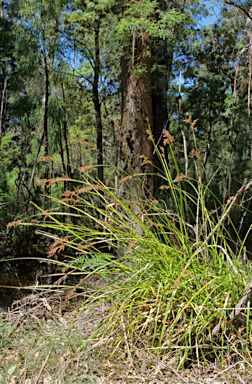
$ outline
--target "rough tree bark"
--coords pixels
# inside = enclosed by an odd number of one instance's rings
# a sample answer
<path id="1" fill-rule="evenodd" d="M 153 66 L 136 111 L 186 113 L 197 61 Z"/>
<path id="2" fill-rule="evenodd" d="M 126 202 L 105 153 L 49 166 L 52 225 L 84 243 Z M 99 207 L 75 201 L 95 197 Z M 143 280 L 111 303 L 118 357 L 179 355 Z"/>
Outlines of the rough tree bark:
<path id="1" fill-rule="evenodd" d="M 141 35 L 133 36 L 129 50 L 125 55 L 122 61 L 122 111 L 121 134 L 121 149 L 120 147 L 121 168 L 127 175 L 147 173 L 151 173 L 153 175 L 145 175 L 142 179 L 142 181 L 150 193 L 153 194 L 154 188 L 153 165 L 148 162 L 142 161 L 146 158 L 139 158 L 144 155 L 153 164 L 153 147 L 152 143 L 148 138 L 147 130 L 149 129 L 148 125 L 153 126 L 152 94 L 151 73 L 152 65 L 150 39 L 146 32 L 142 31 Z M 121 185 L 123 192 L 128 192 L 131 187 L 135 191 L 135 185 L 132 179 Z M 135 53 L 131 56 L 132 51 Z M 141 166 L 145 162 L 146 164 Z"/>

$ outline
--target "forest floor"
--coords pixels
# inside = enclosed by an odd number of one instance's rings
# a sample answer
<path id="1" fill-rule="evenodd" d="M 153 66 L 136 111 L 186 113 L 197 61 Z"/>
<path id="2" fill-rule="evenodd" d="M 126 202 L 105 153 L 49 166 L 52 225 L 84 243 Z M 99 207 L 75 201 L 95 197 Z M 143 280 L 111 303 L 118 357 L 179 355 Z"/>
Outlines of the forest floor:
<path id="1" fill-rule="evenodd" d="M 81 307 L 88 290 L 84 293 L 78 294 L 72 291 L 65 291 L 41 293 L 34 292 L 25 296 L 20 300 L 14 301 L 10 308 L 5 307 L 10 304 L 8 300 L 2 304 L 0 316 L 0 384 L 64 384 L 79 383 L 116 384 L 144 383 L 153 384 L 196 383 L 201 384 L 252 383 L 252 362 L 242 360 L 234 365 L 221 366 L 215 362 L 207 364 L 196 362 L 186 369 L 176 370 L 178 363 L 179 356 L 175 356 L 171 359 L 161 358 L 147 348 L 143 348 L 143 344 L 133 348 L 129 351 L 123 337 L 119 340 L 115 338 L 113 332 L 109 337 L 105 334 L 94 335 L 94 331 L 100 322 L 107 314 L 107 305 L 96 306 L 86 309 Z"/>

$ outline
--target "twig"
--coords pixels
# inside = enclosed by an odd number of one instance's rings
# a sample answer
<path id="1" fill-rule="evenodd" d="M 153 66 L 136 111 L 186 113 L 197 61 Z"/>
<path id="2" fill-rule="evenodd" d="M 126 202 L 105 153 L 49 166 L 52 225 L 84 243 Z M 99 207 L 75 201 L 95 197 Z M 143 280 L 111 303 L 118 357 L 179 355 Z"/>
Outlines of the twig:
<path id="1" fill-rule="evenodd" d="M 245 293 L 244 294 L 238 303 L 232 311 L 230 315 L 229 314 L 228 322 L 231 323 L 238 317 L 244 308 L 242 307 L 245 305 L 246 305 L 249 298 L 252 292 L 252 278 L 247 285 L 245 289 Z M 220 323 L 215 326 L 211 334 L 212 338 L 213 337 L 218 333 L 221 328 L 224 321 L 222 320 Z M 210 342 L 212 340 L 208 339 L 207 338 L 206 342 Z"/>
<path id="2" fill-rule="evenodd" d="M 36 316 L 29 311 L 30 312 L 28 312 L 31 317 L 37 322 L 41 330 L 45 330 L 44 329 L 39 320 Z"/>
<path id="3" fill-rule="evenodd" d="M 216 245 L 216 248 L 220 248 L 225 255 L 227 259 L 234 271 L 236 275 L 240 275 L 239 274 L 230 257 L 226 251 L 222 246 L 218 245 Z"/>
<path id="4" fill-rule="evenodd" d="M 180 375 L 178 373 L 172 366 L 168 364 L 163 364 L 169 369 L 181 380 L 185 383 L 187 383 L 187 381 Z"/>
<path id="5" fill-rule="evenodd" d="M 52 347 L 47 356 L 41 368 L 38 376 L 36 382 L 35 380 L 35 384 L 38 384 L 43 371 L 49 358 L 54 347 Z"/>
<path id="6" fill-rule="evenodd" d="M 245 184 L 241 187 L 233 198 L 227 210 L 223 214 L 221 218 L 218 223 L 208 236 L 203 244 L 201 245 L 200 250 L 204 247 L 204 245 L 208 243 L 211 239 L 213 234 L 215 234 L 220 226 L 224 222 L 231 212 L 235 205 L 243 194 L 247 192 L 248 190 L 252 185 L 252 179 L 246 184 Z"/>
<path id="7" fill-rule="evenodd" d="M 219 166 L 210 179 L 207 185 L 206 186 L 203 194 L 203 198 L 205 198 L 205 195 L 208 188 L 214 178 L 218 172 L 222 164 L 225 159 L 225 155 L 222 160 L 221 161 L 221 162 Z"/>
<path id="8" fill-rule="evenodd" d="M 233 6 L 238 8 L 239 9 L 251 20 L 252 20 L 251 17 L 250 13 L 244 8 L 238 4 L 234 3 L 236 2 L 230 1 L 225 1 L 226 4 L 233 5 Z"/>
<path id="9" fill-rule="evenodd" d="M 17 327 L 19 327 L 19 326 L 22 322 L 27 314 L 25 314 L 21 313 L 21 315 L 17 320 L 14 325 L 5 337 L 5 339 L 8 339 Z"/>
<path id="10" fill-rule="evenodd" d="M 130 361 L 130 366 L 129 366 L 130 368 L 133 367 L 133 360 L 130 350 L 129 344 L 127 338 L 125 323 L 124 322 L 123 315 L 121 315 L 121 321 L 123 329 L 125 342 L 127 349 L 128 356 Z"/>
<path id="11" fill-rule="evenodd" d="M 224 370 L 220 372 L 216 375 L 215 376 L 212 380 L 208 382 L 209 384 L 215 382 L 216 378 L 221 375 L 225 372 L 227 372 L 229 370 L 242 362 L 246 362 L 246 360 L 241 361 L 237 362 L 236 363 L 230 366 Z"/>

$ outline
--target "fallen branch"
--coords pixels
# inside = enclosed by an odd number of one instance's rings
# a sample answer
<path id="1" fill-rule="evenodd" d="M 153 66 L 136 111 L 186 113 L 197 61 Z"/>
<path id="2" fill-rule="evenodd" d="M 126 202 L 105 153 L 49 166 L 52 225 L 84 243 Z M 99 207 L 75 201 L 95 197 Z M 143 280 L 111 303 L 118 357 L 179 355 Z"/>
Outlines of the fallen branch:
<path id="1" fill-rule="evenodd" d="M 44 369 L 49 358 L 51 354 L 54 347 L 52 347 L 47 356 L 41 368 L 36 381 L 35 384 L 38 384 L 40 380 L 40 378 Z"/>
<path id="2" fill-rule="evenodd" d="M 215 227 L 207 237 L 205 241 L 202 245 L 202 248 L 206 242 L 206 245 L 210 240 L 211 239 L 213 234 L 215 234 L 220 226 L 226 219 L 230 214 L 235 205 L 244 193 L 246 193 L 248 190 L 252 185 L 252 179 L 246 184 L 245 184 L 241 187 L 233 198 L 228 208 L 224 213 L 218 223 Z"/>
<path id="3" fill-rule="evenodd" d="M 229 314 L 228 322 L 231 323 L 238 317 L 244 308 L 243 308 L 247 303 L 252 292 L 252 278 L 247 285 L 244 294 L 238 303 L 232 311 L 230 315 Z M 224 320 L 223 320 L 218 324 L 216 325 L 212 331 L 211 336 L 213 337 L 218 334 L 219 330 L 220 330 L 224 322 Z"/>
<path id="4" fill-rule="evenodd" d="M 201 246 L 198 251 L 199 252 L 209 241 L 214 233 L 218 230 L 219 226 L 223 223 L 230 213 L 242 195 L 247 192 L 252 185 L 252 178 L 248 183 L 242 186 L 233 198 L 227 210 L 226 210 L 218 223 L 208 236 L 204 243 Z M 244 293 L 242 297 L 229 316 L 228 322 L 231 323 L 239 316 L 244 307 L 247 303 L 252 292 L 252 278 L 247 285 Z M 217 335 L 219 331 L 222 327 L 224 320 L 223 320 L 215 326 L 211 333 L 211 338 L 209 338 L 205 341 L 210 344 L 212 338 L 216 335 Z M 229 260 L 230 263 L 230 257 Z"/>

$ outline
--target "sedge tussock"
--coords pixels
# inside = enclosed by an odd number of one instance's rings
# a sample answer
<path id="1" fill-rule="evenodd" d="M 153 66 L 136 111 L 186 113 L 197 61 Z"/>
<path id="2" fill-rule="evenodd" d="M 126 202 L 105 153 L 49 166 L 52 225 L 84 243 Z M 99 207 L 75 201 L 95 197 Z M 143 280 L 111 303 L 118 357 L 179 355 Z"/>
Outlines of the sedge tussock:
<path id="1" fill-rule="evenodd" d="M 84 187 L 75 190 L 75 193 L 79 195 L 80 194 L 88 192 L 94 190 L 98 191 L 99 190 L 106 190 L 107 188 L 107 187 L 102 185 L 94 184 L 95 185 L 91 185 Z"/>
<path id="2" fill-rule="evenodd" d="M 135 245 L 140 239 L 138 239 L 138 238 L 133 240 L 129 243 L 128 248 L 127 252 L 126 250 L 126 255 L 130 253 L 131 253 L 132 250 Z"/>
<path id="3" fill-rule="evenodd" d="M 126 181 L 133 179 L 135 177 L 140 175 L 141 174 L 136 174 L 136 173 L 132 175 L 129 175 L 120 180 L 120 184 L 122 184 Z"/>
<path id="4" fill-rule="evenodd" d="M 149 228 L 153 227 L 153 226 L 158 228 L 159 227 L 165 227 L 165 225 L 161 223 L 157 223 L 153 221 L 149 220 L 148 222 L 148 226 Z"/>
<path id="5" fill-rule="evenodd" d="M 116 131 L 117 131 L 118 135 L 118 140 L 119 142 L 123 142 L 123 139 L 121 135 L 121 130 L 119 124 L 116 122 L 114 122 L 114 126 Z"/>
<path id="6" fill-rule="evenodd" d="M 228 199 L 227 204 L 231 204 L 232 200 L 236 197 L 234 196 L 232 196 Z"/>
<path id="7" fill-rule="evenodd" d="M 141 167 L 147 164 L 149 164 L 153 165 L 152 162 L 148 159 L 149 158 L 143 155 L 142 155 L 138 157 L 143 159 L 143 161 L 140 165 Z"/>
<path id="8" fill-rule="evenodd" d="M 41 213 L 42 216 L 45 216 L 43 217 L 43 221 L 44 221 L 55 212 L 57 212 L 59 208 L 60 207 L 54 207 L 56 208 L 52 208 L 47 210 L 43 210 Z"/>
<path id="9" fill-rule="evenodd" d="M 49 250 L 48 255 L 50 258 L 54 258 L 53 257 L 56 253 L 60 253 L 62 251 L 67 247 L 69 240 L 69 236 L 65 236 L 64 238 L 58 238 L 51 246 Z"/>
<path id="10" fill-rule="evenodd" d="M 107 187 L 103 185 L 95 184 L 94 185 L 90 185 L 83 187 L 79 188 L 75 188 L 74 186 L 74 190 L 68 190 L 63 192 L 62 195 L 63 197 L 68 198 L 73 198 L 76 194 L 78 197 L 78 195 L 89 192 L 93 190 L 97 191 L 100 190 L 107 190 Z"/>
<path id="11" fill-rule="evenodd" d="M 200 151 L 196 151 L 195 149 L 191 149 L 193 150 L 189 153 L 192 155 L 196 157 L 197 157 L 201 164 L 203 164 L 200 156 Z"/>
<path id="12" fill-rule="evenodd" d="M 63 202 L 76 204 L 79 203 L 83 202 L 79 199 L 68 197 L 70 198 L 65 197 L 67 198 L 63 198 L 59 201 Z"/>
<path id="13" fill-rule="evenodd" d="M 174 144 L 174 136 L 171 136 L 168 130 L 166 129 L 164 129 L 163 132 L 163 136 L 165 137 L 163 141 L 164 146 L 165 145 L 168 145 L 173 146 Z"/>
<path id="14" fill-rule="evenodd" d="M 84 165 L 86 166 L 82 166 L 78 168 L 81 173 L 86 172 L 84 171 L 90 170 L 94 168 L 94 165 Z"/>
<path id="15" fill-rule="evenodd" d="M 158 188 L 161 190 L 165 190 L 166 188 L 166 190 L 170 189 L 170 186 L 164 185 L 163 185 Z"/>
<path id="16" fill-rule="evenodd" d="M 199 119 L 197 119 L 193 121 L 192 120 L 192 115 L 189 115 L 189 118 L 183 121 L 189 123 L 191 127 L 193 134 L 194 132 L 194 128 L 198 120 Z"/>
<path id="17" fill-rule="evenodd" d="M 20 225 L 22 224 L 22 220 L 16 220 L 18 221 L 14 221 L 7 224 L 7 228 L 11 228 L 11 227 L 15 228 Z"/>
<path id="18" fill-rule="evenodd" d="M 159 148 L 162 158 L 166 161 L 165 155 L 165 151 L 163 147 L 160 146 Z"/>
<path id="19" fill-rule="evenodd" d="M 121 132 L 119 124 L 115 121 L 114 124 L 115 129 L 120 133 Z"/>
<path id="20" fill-rule="evenodd" d="M 85 144 L 91 148 L 92 150 L 96 150 L 98 149 L 91 144 L 93 143 L 88 142 L 83 139 L 77 138 L 77 141 L 80 143 Z"/>
<path id="21" fill-rule="evenodd" d="M 205 202 L 205 187 L 197 181 L 182 173 L 173 151 L 174 139 L 169 132 L 164 131 L 164 144 L 169 146 L 176 172 L 172 173 L 164 160 L 164 149 L 155 147 L 164 167 L 161 190 L 166 188 L 170 205 L 167 207 L 166 202 L 147 193 L 143 196 L 140 174 L 135 173 L 122 178 L 119 191 L 98 183 L 87 174 L 84 186 L 80 180 L 80 188 L 63 192 L 60 204 L 66 199 L 73 199 L 84 193 L 90 194 L 80 202 L 80 206 L 70 206 L 73 211 L 64 216 L 65 221 L 59 219 L 59 212 L 48 211 L 48 222 L 37 225 L 46 226 L 64 232 L 64 240 L 55 243 L 51 250 L 51 256 L 68 245 L 74 253 L 68 264 L 69 268 L 67 273 L 76 272 L 101 278 L 105 284 L 84 299 L 81 311 L 106 303 L 108 310 L 106 318 L 98 326 L 96 335 L 107 340 L 106 348 L 110 348 L 112 358 L 119 343 L 125 343 L 130 353 L 139 348 L 153 349 L 157 357 L 166 359 L 180 351 L 181 365 L 201 360 L 207 362 L 212 354 L 222 361 L 229 352 L 230 344 L 224 340 L 231 338 L 245 355 L 246 349 L 251 353 L 248 340 L 252 337 L 252 323 L 249 311 L 241 321 L 241 325 L 238 331 L 239 338 L 233 331 L 228 312 L 239 302 L 252 275 L 252 266 L 241 261 L 242 246 L 239 250 L 239 258 L 232 250 L 223 227 L 225 219 L 231 220 L 228 215 L 230 205 L 220 218 L 216 210 L 209 212 Z M 126 181 L 134 178 L 136 192 L 132 194 L 131 199 L 125 200 L 121 191 Z M 187 121 L 194 128 L 197 121 L 190 116 Z M 191 216 L 187 221 L 185 211 L 186 206 L 190 208 Z M 222 325 L 218 334 L 212 334 L 218 323 Z M 69 220 L 76 211 L 74 224 Z M 239 196 L 249 188 L 245 186 Z M 149 160 L 142 155 L 143 163 Z M 238 200 L 237 194 L 231 205 Z M 229 292 L 226 298 L 224 292 Z M 187 183 L 180 183 L 183 179 Z M 231 362 L 235 362 L 234 355 Z"/>
<path id="22" fill-rule="evenodd" d="M 75 191 L 67 190 L 68 191 L 64 191 L 62 194 L 62 196 L 66 197 L 67 198 L 73 198 L 74 194 L 75 196 Z"/>
<path id="23" fill-rule="evenodd" d="M 152 141 L 152 139 L 149 129 L 147 129 L 146 132 L 148 136 L 148 140 Z"/>
<path id="24" fill-rule="evenodd" d="M 154 205 L 158 205 L 159 203 L 159 201 L 155 199 L 151 199 L 149 200 L 150 204 Z"/>
<path id="25" fill-rule="evenodd" d="M 176 176 L 176 177 L 173 181 L 173 183 L 176 183 L 184 179 L 188 179 L 189 177 L 188 176 L 183 174 L 182 172 L 181 174 Z"/>
<path id="26" fill-rule="evenodd" d="M 59 183 L 71 180 L 72 179 L 68 176 L 64 175 L 62 175 L 62 177 L 50 179 L 40 179 L 39 182 L 41 185 L 46 186 L 50 186 L 55 183 Z"/>
<path id="27" fill-rule="evenodd" d="M 92 246 L 97 244 L 97 241 L 93 242 L 91 242 L 84 245 L 80 245 L 79 248 L 81 250 L 85 250 L 91 247 L 92 247 Z"/>
<path id="28" fill-rule="evenodd" d="M 39 162 L 47 162 L 51 160 L 51 161 L 55 160 L 50 156 L 41 156 L 38 161 Z"/>
<path id="29" fill-rule="evenodd" d="M 173 183 L 177 183 L 182 180 L 185 179 L 189 179 L 189 177 L 188 176 L 183 174 L 182 172 L 181 174 L 176 176 L 174 180 L 172 180 Z M 171 188 L 171 186 L 169 185 L 163 185 L 158 188 L 161 190 L 167 190 Z"/>
<path id="30" fill-rule="evenodd" d="M 33 226 L 37 226 L 39 224 L 39 220 L 35 219 L 32 219 L 31 222 L 32 227 Z"/>

